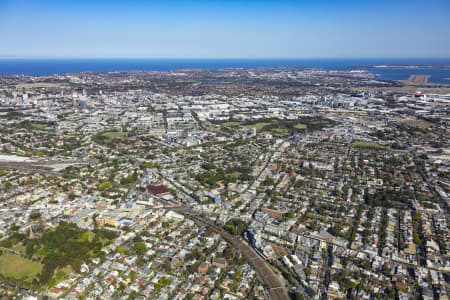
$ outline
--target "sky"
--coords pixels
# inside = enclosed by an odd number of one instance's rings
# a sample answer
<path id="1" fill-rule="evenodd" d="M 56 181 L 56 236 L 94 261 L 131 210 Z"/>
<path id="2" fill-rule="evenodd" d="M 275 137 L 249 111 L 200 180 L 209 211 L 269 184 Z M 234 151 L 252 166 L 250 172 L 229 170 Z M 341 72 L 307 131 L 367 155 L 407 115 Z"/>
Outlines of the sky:
<path id="1" fill-rule="evenodd" d="M 359 0 L 355 1 L 345 0 L 221 0 L 145 0 L 0 0 L 0 57 L 5 58 L 25 57 L 30 58 L 276 58 L 450 58 L 450 0 Z"/>

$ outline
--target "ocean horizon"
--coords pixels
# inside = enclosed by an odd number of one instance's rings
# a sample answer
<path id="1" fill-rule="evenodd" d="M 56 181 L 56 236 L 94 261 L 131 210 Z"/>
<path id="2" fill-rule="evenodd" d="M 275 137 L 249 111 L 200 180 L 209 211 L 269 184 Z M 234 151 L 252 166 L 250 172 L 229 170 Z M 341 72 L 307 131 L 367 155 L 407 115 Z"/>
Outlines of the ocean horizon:
<path id="1" fill-rule="evenodd" d="M 229 58 L 215 59 L 183 59 L 165 58 L 161 59 L 151 58 L 0 58 L 0 75 L 19 75 L 40 76 L 59 75 L 86 72 L 142 71 L 168 71 L 184 69 L 200 69 L 215 70 L 229 68 L 265 68 L 287 67 L 308 68 L 326 70 L 364 70 L 375 74 L 379 80 L 398 80 L 407 79 L 411 75 L 429 75 L 429 83 L 450 83 L 450 68 L 443 69 L 442 66 L 450 66 L 450 59 L 418 58 L 396 59 L 386 58 L 357 58 L 353 59 L 341 58 L 294 59 L 289 58 L 245 59 L 233 59 Z M 399 66 L 418 66 L 412 69 L 400 68 L 373 68 L 380 65 Z"/>

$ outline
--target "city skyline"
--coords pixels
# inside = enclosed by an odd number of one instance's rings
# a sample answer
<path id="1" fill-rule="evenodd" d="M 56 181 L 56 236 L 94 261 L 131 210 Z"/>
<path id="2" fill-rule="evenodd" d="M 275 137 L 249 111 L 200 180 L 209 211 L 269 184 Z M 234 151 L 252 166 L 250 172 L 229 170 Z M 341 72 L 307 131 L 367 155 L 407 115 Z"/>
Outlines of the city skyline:
<path id="1" fill-rule="evenodd" d="M 183 59 L 202 58 L 281 58 L 449 58 L 450 37 L 446 33 L 450 31 L 450 4 L 446 1 L 432 1 L 425 3 L 417 1 L 367 1 L 363 3 L 352 1 L 282 1 L 173 1 L 169 4 L 159 1 L 135 1 L 124 3 L 117 1 L 67 1 L 60 3 L 51 0 L 41 1 L 13 1 L 1 0 L 0 7 L 0 58 L 179 58 Z"/>
<path id="2" fill-rule="evenodd" d="M 73 299 L 274 300 L 334 299 L 443 300 L 450 296 L 450 9 L 450 0 L 170 0 L 0 0 L 0 299 Z"/>

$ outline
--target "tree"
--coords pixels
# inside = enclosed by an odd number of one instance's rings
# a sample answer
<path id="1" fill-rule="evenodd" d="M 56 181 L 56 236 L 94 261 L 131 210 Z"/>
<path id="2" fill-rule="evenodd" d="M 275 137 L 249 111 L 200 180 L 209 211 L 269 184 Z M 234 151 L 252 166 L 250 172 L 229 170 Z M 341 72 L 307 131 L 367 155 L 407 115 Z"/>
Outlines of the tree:
<path id="1" fill-rule="evenodd" d="M 263 183 L 263 186 L 273 186 L 275 183 L 274 179 L 270 177 L 265 177 L 267 178 L 263 181 L 262 185 Z"/>
<path id="2" fill-rule="evenodd" d="M 137 276 L 136 272 L 135 271 L 131 271 L 129 276 L 131 281 L 134 282 L 136 280 Z"/>
<path id="3" fill-rule="evenodd" d="M 111 186 L 112 185 L 110 181 L 106 181 L 102 182 L 102 183 L 98 185 L 98 189 L 103 191 L 109 189 Z"/>
<path id="4" fill-rule="evenodd" d="M 224 229 L 234 235 L 242 235 L 247 229 L 247 224 L 242 220 L 238 218 L 235 218 L 231 219 L 225 224 Z"/>
<path id="5" fill-rule="evenodd" d="M 145 242 L 135 242 L 133 245 L 133 250 L 138 253 L 143 253 L 147 250 L 147 246 L 146 246 Z"/>
<path id="6" fill-rule="evenodd" d="M 283 221 L 286 221 L 294 217 L 294 213 L 291 211 L 286 212 L 288 213 L 283 214 Z"/>
<path id="7" fill-rule="evenodd" d="M 32 243 L 28 243 L 26 246 L 26 256 L 28 257 L 32 257 L 32 256 L 34 252 L 34 248 Z"/>
<path id="8" fill-rule="evenodd" d="M 5 181 L 4 184 L 5 189 L 7 190 L 11 188 L 12 187 L 12 183 L 9 181 Z"/>
<path id="9" fill-rule="evenodd" d="M 420 246 L 423 243 L 418 233 L 414 232 L 413 235 L 413 241 L 415 244 Z"/>

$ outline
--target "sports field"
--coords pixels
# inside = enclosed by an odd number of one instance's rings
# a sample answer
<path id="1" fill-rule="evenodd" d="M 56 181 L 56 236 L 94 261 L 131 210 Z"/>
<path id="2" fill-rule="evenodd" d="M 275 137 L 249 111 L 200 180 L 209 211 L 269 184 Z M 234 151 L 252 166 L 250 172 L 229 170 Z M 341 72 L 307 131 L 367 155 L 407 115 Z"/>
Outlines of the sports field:
<path id="1" fill-rule="evenodd" d="M 21 279 L 31 282 L 33 278 L 41 272 L 42 268 L 42 264 L 33 261 L 14 254 L 7 253 L 3 253 L 0 257 L 0 273 L 7 277 Z"/>

